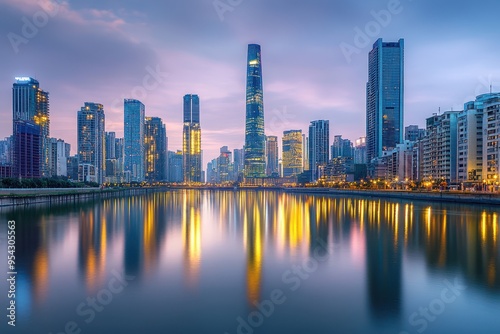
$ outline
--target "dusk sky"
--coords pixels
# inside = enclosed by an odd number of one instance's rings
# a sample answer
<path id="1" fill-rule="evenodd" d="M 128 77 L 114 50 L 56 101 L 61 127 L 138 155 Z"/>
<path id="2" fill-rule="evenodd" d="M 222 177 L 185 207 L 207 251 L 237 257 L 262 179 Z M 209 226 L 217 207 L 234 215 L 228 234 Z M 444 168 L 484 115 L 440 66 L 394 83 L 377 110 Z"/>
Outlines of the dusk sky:
<path id="1" fill-rule="evenodd" d="M 107 130 L 123 136 L 123 98 L 139 98 L 146 106 L 146 116 L 160 116 L 166 123 L 170 150 L 180 149 L 182 137 L 182 97 L 186 94 L 199 94 L 201 107 L 202 147 L 204 151 L 204 170 L 208 161 L 218 156 L 219 147 L 241 148 L 244 143 L 246 64 L 247 43 L 256 43 L 262 45 L 262 52 L 266 135 L 282 136 L 283 130 L 298 129 L 306 131 L 311 120 L 330 119 L 331 139 L 338 133 L 352 140 L 365 135 L 365 91 L 368 53 L 378 37 L 390 42 L 405 38 L 405 125 L 416 124 L 423 126 L 426 118 L 439 110 L 463 109 L 463 103 L 490 89 L 500 91 L 500 50 L 498 20 L 500 2 L 492 0 L 477 2 L 463 1 L 393 0 L 356 1 L 228 0 L 109 1 L 0 0 L 0 109 L 4 120 L 0 124 L 0 138 L 12 135 L 12 85 L 16 76 L 31 76 L 38 80 L 42 89 L 50 93 L 51 137 L 61 138 L 72 144 L 72 154 L 76 153 L 76 114 L 84 102 L 104 103 Z M 356 48 L 355 52 L 346 57 L 340 46 Z M 35 31 L 22 27 L 35 20 L 39 27 Z M 357 31 L 369 31 L 368 38 L 356 38 Z"/>

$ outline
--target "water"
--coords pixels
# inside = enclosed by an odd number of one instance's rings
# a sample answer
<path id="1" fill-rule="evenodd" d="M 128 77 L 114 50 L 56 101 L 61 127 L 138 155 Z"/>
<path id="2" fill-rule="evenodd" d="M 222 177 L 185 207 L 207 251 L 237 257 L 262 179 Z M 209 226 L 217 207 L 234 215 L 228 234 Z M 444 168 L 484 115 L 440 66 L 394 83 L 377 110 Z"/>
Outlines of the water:
<path id="1" fill-rule="evenodd" d="M 17 317 L 15 329 L 7 325 L 7 286 L 5 278 L 0 282 L 1 333 L 81 333 L 230 333 L 500 333 L 500 252 L 498 208 L 448 204 L 285 194 L 276 192 L 189 191 L 185 190 L 61 206 L 8 209 L 0 210 L 1 233 L 0 269 L 3 277 L 7 271 L 6 233 L 8 220 L 16 220 Z"/>

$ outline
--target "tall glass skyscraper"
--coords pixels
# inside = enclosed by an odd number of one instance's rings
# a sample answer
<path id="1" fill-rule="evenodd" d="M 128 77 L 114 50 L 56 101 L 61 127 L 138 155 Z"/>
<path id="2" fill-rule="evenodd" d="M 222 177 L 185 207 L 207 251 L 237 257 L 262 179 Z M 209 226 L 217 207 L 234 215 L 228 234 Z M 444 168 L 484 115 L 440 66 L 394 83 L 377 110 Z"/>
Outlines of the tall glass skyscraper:
<path id="1" fill-rule="evenodd" d="M 366 94 L 366 133 L 367 155 L 368 162 L 377 157 L 382 156 L 382 152 L 396 147 L 396 145 L 403 142 L 404 100 L 404 41 L 402 38 L 397 42 L 384 42 L 379 38 L 375 43 L 369 55 L 369 75 Z"/>
<path id="2" fill-rule="evenodd" d="M 184 122 L 183 131 L 183 164 L 184 182 L 189 183 L 197 183 L 202 182 L 202 162 L 201 139 L 200 114 L 200 103 L 198 95 L 193 95 L 189 94 L 184 96 L 184 103 L 183 118 Z"/>
<path id="3" fill-rule="evenodd" d="M 264 129 L 263 85 L 262 80 L 261 51 L 260 45 L 250 44 L 248 48 L 247 73 L 246 106 L 246 120 L 245 143 L 245 177 L 250 178 L 258 178 L 266 176 L 266 168 L 265 143 L 266 139 Z"/>
<path id="4" fill-rule="evenodd" d="M 141 182 L 145 180 L 145 174 L 144 170 L 145 166 L 144 157 L 145 157 L 144 148 L 144 134 L 145 112 L 145 107 L 143 103 L 137 100 L 131 99 L 124 99 L 124 140 L 125 144 L 124 153 L 124 172 L 130 172 L 132 181 Z"/>
<path id="5" fill-rule="evenodd" d="M 30 77 L 16 77 L 13 86 L 13 130 L 14 138 L 16 138 L 16 129 L 21 129 L 21 127 L 16 127 L 15 122 L 17 121 L 32 122 L 39 126 L 40 130 L 40 140 L 41 142 L 39 147 L 41 160 L 40 172 L 42 177 L 50 177 L 49 159 L 50 147 L 50 143 L 49 139 L 50 135 L 49 98 L 49 93 L 40 89 L 38 81 Z"/>
<path id="6" fill-rule="evenodd" d="M 312 181 L 316 181 L 318 178 L 318 171 L 320 166 L 326 166 L 329 160 L 329 120 L 318 120 L 316 121 L 312 121 L 309 128 L 309 164 L 311 171 Z"/>
<path id="7" fill-rule="evenodd" d="M 271 177 L 275 177 L 279 176 L 279 161 L 278 144 L 278 140 L 277 136 L 266 136 L 266 154 L 267 158 L 266 165 L 266 172 L 267 176 Z"/>
<path id="8" fill-rule="evenodd" d="M 103 183 L 103 178 L 105 174 L 105 118 L 103 104 L 85 102 L 83 107 L 78 112 L 77 119 L 78 141 L 77 139 L 78 153 L 78 177 L 80 181 L 90 181 L 99 183 Z"/>

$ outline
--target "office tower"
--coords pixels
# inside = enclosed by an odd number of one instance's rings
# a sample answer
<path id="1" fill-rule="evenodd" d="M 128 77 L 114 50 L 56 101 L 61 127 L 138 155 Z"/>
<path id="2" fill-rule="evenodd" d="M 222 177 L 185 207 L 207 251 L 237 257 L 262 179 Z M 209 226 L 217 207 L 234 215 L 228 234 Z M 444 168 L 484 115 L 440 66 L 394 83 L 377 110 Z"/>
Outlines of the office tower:
<path id="1" fill-rule="evenodd" d="M 234 169 L 235 179 L 239 179 L 240 174 L 241 176 L 244 170 L 244 149 L 235 149 L 233 150 L 234 162 Z"/>
<path id="2" fill-rule="evenodd" d="M 148 182 L 162 181 L 167 179 L 167 142 L 165 126 L 163 123 L 161 118 L 155 117 L 146 117 L 144 134 L 145 158 L 145 175 Z"/>
<path id="3" fill-rule="evenodd" d="M 355 141 L 354 154 L 354 164 L 367 164 L 367 160 L 366 141 L 366 137 L 361 137 Z"/>
<path id="4" fill-rule="evenodd" d="M 348 139 L 343 139 L 341 135 L 335 135 L 333 141 L 331 158 L 354 158 L 354 148 L 352 142 Z"/>
<path id="5" fill-rule="evenodd" d="M 116 133 L 114 132 L 106 132 L 105 135 L 106 141 L 105 145 L 106 149 L 106 158 L 107 160 L 112 159 L 116 159 Z"/>
<path id="6" fill-rule="evenodd" d="M 420 128 L 416 125 L 412 125 L 405 127 L 405 140 L 413 141 L 417 141 L 421 139 L 425 136 L 425 129 Z"/>
<path id="7" fill-rule="evenodd" d="M 183 165 L 183 152 L 179 150 L 177 152 L 169 151 L 168 154 L 168 181 L 174 183 L 178 183 L 183 182 L 184 178 Z"/>
<path id="8" fill-rule="evenodd" d="M 448 111 L 440 115 L 436 114 L 426 120 L 426 136 L 423 141 L 424 142 L 423 155 L 423 179 L 430 180 L 452 182 L 456 182 L 457 178 L 457 143 L 458 119 L 459 111 Z"/>
<path id="9" fill-rule="evenodd" d="M 131 181 L 140 182 L 144 181 L 144 133 L 145 111 L 145 107 L 143 103 L 137 100 L 131 99 L 124 99 L 124 106 L 124 171 L 130 173 Z"/>
<path id="10" fill-rule="evenodd" d="M 246 118 L 245 141 L 245 177 L 250 178 L 260 178 L 266 176 L 266 167 L 264 121 L 263 91 L 261 57 L 261 45 L 251 44 L 248 47 L 247 74 L 246 103 Z"/>
<path id="11" fill-rule="evenodd" d="M 103 178 L 105 174 L 105 117 L 103 105 L 98 103 L 85 102 L 83 107 L 78 111 L 77 120 L 78 140 L 77 138 L 78 154 L 78 179 L 81 181 L 95 182 L 99 184 L 103 182 Z"/>
<path id="12" fill-rule="evenodd" d="M 38 178 L 42 177 L 41 162 L 42 158 L 41 153 L 42 139 L 40 126 L 31 121 L 27 121 L 18 119 L 14 121 L 14 137 L 13 160 L 13 167 L 12 176 L 16 178 Z"/>
<path id="13" fill-rule="evenodd" d="M 302 149 L 303 145 L 302 138 L 302 130 L 290 130 L 283 132 L 282 147 L 282 159 L 283 177 L 290 177 L 295 176 L 303 172 L 303 154 Z"/>
<path id="14" fill-rule="evenodd" d="M 49 93 L 40 89 L 38 80 L 28 77 L 15 77 L 16 82 L 13 85 L 13 130 L 16 130 L 15 121 L 19 120 L 29 122 L 33 122 L 40 127 L 40 138 L 41 142 L 40 149 L 40 165 L 41 176 L 46 177 L 50 176 L 49 163 L 49 140 L 50 130 L 49 97 Z M 15 132 L 13 132 L 15 138 Z"/>
<path id="15" fill-rule="evenodd" d="M 223 183 L 227 182 L 232 181 L 232 167 L 231 169 L 232 154 L 229 150 L 227 146 L 223 146 L 220 150 L 220 155 L 217 159 L 216 166 L 217 175 L 216 176 L 216 181 L 219 183 Z M 213 163 L 212 166 L 213 169 Z"/>
<path id="16" fill-rule="evenodd" d="M 201 138 L 200 115 L 200 103 L 198 95 L 193 95 L 189 94 L 184 96 L 184 102 L 183 119 L 184 123 L 183 130 L 183 164 L 184 182 L 189 183 L 197 183 L 202 182 L 202 161 Z"/>
<path id="17" fill-rule="evenodd" d="M 366 91 L 366 128 L 367 158 L 369 163 L 374 158 L 382 156 L 382 152 L 390 150 L 403 141 L 404 94 L 404 40 L 400 38 L 399 42 L 394 42 L 386 43 L 380 39 L 375 42 L 369 56 L 369 62 L 368 66 L 369 76 Z"/>
<path id="18" fill-rule="evenodd" d="M 278 138 L 275 136 L 267 136 L 266 139 L 266 175 L 270 177 L 275 177 L 279 176 L 279 168 L 278 164 L 279 160 L 278 143 Z"/>
<path id="19" fill-rule="evenodd" d="M 319 176 L 319 167 L 324 166 L 328 163 L 329 159 L 329 120 L 318 120 L 316 121 L 312 121 L 309 127 L 309 162 L 311 173 L 312 181 L 316 181 Z"/>

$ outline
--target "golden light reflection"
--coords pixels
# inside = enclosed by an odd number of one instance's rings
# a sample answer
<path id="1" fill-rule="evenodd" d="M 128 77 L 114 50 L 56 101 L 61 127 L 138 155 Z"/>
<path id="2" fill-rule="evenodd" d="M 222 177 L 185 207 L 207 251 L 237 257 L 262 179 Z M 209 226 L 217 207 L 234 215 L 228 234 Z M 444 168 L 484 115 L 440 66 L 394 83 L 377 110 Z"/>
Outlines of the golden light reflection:
<path id="1" fill-rule="evenodd" d="M 184 246 L 184 267 L 187 277 L 186 281 L 192 288 L 198 283 L 201 261 L 201 218 L 199 200 L 199 196 L 200 194 L 193 191 L 188 191 L 183 194 L 182 231 Z"/>

